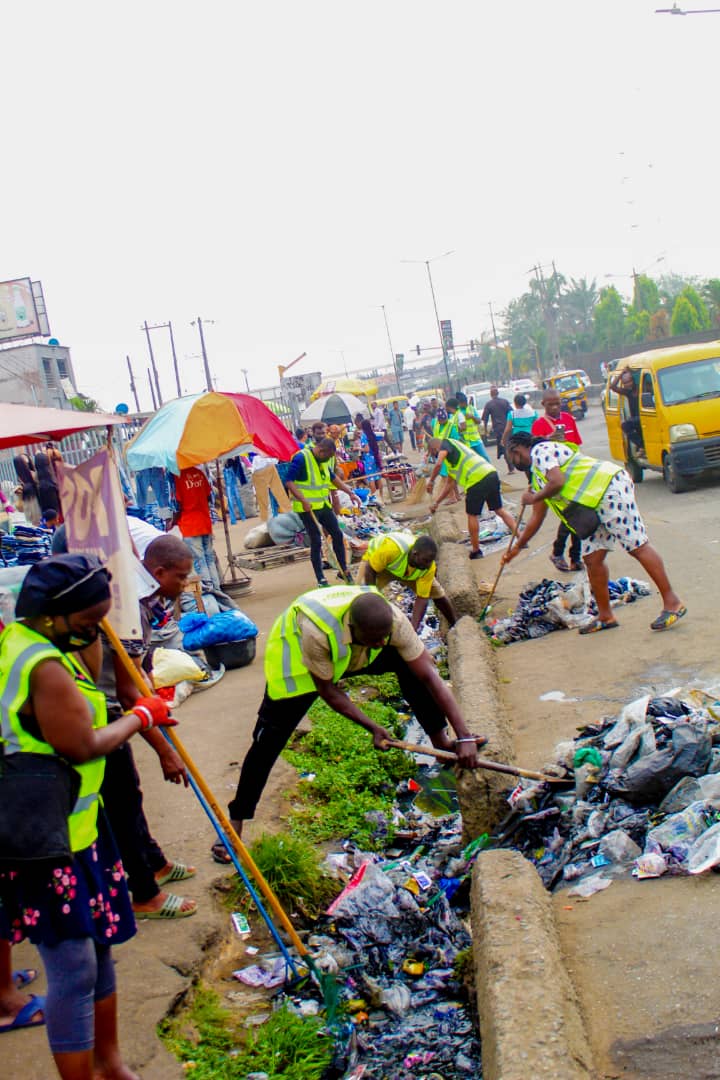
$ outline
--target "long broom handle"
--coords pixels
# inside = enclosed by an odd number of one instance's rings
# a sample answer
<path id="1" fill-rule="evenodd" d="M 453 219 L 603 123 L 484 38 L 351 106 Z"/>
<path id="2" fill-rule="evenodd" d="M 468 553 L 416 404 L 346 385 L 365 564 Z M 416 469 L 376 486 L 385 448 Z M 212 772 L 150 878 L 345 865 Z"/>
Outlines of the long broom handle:
<path id="1" fill-rule="evenodd" d="M 505 568 L 506 564 L 502 558 L 489 595 L 480 616 L 480 620 L 484 618 L 489 608 L 501 576 Z M 517 536 L 518 532 L 526 507 L 522 506 L 520 513 L 516 521 L 514 530 L 511 535 L 510 542 L 508 548 L 510 550 Z"/>
<path id="2" fill-rule="evenodd" d="M 542 773 L 529 770 L 503 763 L 499 763 L 486 759 L 480 758 L 478 767 L 482 769 L 540 781 L 557 782 L 560 778 L 546 775 Z M 432 747 L 411 744 L 398 740 L 388 740 L 390 746 L 413 753 L 434 757 L 439 760 L 454 763 L 458 760 L 456 754 Z"/>
<path id="3" fill-rule="evenodd" d="M 219 822 L 234 850 L 246 868 L 252 875 L 276 916 L 300 955 L 306 956 L 308 952 L 272 889 L 257 866 L 249 851 L 235 831 L 191 757 L 173 728 L 164 729 L 172 746 L 178 753 Z M 102 629 L 136 687 L 143 696 L 154 695 L 154 690 L 150 689 L 142 675 L 127 653 L 121 641 L 107 619 L 102 619 L 101 624 Z"/>

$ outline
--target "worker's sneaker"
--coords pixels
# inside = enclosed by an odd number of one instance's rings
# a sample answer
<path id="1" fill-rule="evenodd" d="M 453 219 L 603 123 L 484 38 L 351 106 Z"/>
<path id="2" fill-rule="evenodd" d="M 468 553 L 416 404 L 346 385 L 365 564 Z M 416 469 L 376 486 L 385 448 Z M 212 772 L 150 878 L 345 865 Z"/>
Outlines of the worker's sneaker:
<path id="1" fill-rule="evenodd" d="M 328 581 L 324 578 L 322 578 L 318 580 L 317 585 L 318 588 L 323 588 L 330 587 Z"/>
<path id="2" fill-rule="evenodd" d="M 471 560 L 480 559 L 484 557 L 482 550 L 478 549 L 469 553 L 469 557 Z"/>

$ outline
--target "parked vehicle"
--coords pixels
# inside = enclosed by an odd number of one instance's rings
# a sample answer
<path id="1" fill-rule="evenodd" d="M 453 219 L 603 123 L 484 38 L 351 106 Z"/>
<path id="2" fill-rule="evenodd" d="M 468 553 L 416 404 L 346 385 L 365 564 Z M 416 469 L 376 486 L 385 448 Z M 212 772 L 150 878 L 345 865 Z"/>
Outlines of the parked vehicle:
<path id="1" fill-rule="evenodd" d="M 655 350 L 633 355 L 620 362 L 620 366 L 629 368 L 639 392 L 639 417 L 643 446 L 634 445 L 622 430 L 621 423 L 629 417 L 627 399 L 611 390 L 609 381 L 604 393 L 604 411 L 612 456 L 622 461 L 635 482 L 642 482 L 644 469 L 662 472 L 666 483 L 672 494 L 689 490 L 693 480 L 705 474 L 720 471 L 720 340 L 707 343 Z"/>
<path id="2" fill-rule="evenodd" d="M 544 380 L 542 389 L 556 389 L 560 394 L 564 408 L 577 419 L 583 419 L 588 409 L 588 402 L 587 391 L 579 370 L 573 371 L 563 371 Z"/>

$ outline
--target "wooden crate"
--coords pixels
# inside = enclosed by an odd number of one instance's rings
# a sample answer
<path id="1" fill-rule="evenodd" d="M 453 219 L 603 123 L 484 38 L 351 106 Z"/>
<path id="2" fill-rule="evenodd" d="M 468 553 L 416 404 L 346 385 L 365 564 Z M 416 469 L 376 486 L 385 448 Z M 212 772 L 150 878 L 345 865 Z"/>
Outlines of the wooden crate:
<path id="1" fill-rule="evenodd" d="M 309 558 L 310 549 L 291 544 L 254 549 L 233 556 L 235 564 L 238 568 L 253 570 L 264 570 L 285 564 Z"/>

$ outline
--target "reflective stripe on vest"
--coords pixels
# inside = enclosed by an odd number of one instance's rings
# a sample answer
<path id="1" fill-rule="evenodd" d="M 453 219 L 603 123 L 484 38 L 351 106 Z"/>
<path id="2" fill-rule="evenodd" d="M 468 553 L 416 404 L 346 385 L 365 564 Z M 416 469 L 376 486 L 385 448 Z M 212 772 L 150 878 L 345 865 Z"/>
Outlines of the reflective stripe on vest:
<path id="1" fill-rule="evenodd" d="M 457 430 L 454 415 L 441 424 L 436 418 L 433 425 L 433 436 L 442 439 L 457 438 Z M 452 434 L 454 430 L 454 435 Z"/>
<path id="2" fill-rule="evenodd" d="M 461 410 L 466 422 L 463 438 L 465 444 L 470 445 L 481 441 L 481 437 L 476 415 L 472 407 L 468 406 Z"/>
<path id="3" fill-rule="evenodd" d="M 19 711 L 29 697 L 31 676 L 35 667 L 46 658 L 60 662 L 74 679 L 77 689 L 86 699 L 91 709 L 94 729 L 105 726 L 107 719 L 105 696 L 94 685 L 77 661 L 70 655 L 63 654 L 41 635 L 21 623 L 11 623 L 0 636 L 0 739 L 5 753 L 27 752 L 52 755 L 56 752 L 48 743 L 26 731 L 21 722 Z M 100 802 L 100 788 L 104 777 L 105 759 L 103 757 L 73 767 L 80 777 L 80 790 L 68 823 L 71 851 L 80 851 L 90 846 L 97 837 L 97 815 Z"/>
<path id="4" fill-rule="evenodd" d="M 427 573 L 427 569 L 412 568 L 408 567 L 408 555 L 415 542 L 416 537 L 412 533 L 400 532 L 392 532 L 383 535 L 379 535 L 371 539 L 367 550 L 368 554 L 372 554 L 379 549 L 384 541 L 390 540 L 398 547 L 400 552 L 397 558 L 386 565 L 385 570 L 397 577 L 406 580 L 415 580 Z"/>
<path id="5" fill-rule="evenodd" d="M 310 447 L 306 447 L 301 451 L 306 463 L 306 477 L 304 481 L 294 480 L 294 484 L 308 502 L 313 510 L 320 509 L 329 503 L 329 494 L 331 483 L 329 476 L 328 463 L 318 463 Z M 303 512 L 303 504 L 295 498 L 292 502 L 292 510 L 296 512 Z"/>
<path id="6" fill-rule="evenodd" d="M 552 498 L 544 500 L 561 519 L 565 520 L 563 514 L 570 502 L 576 502 L 588 507 L 595 509 L 600 505 L 611 481 L 622 467 L 575 452 L 564 464 L 558 466 L 566 479 L 560 491 Z M 547 483 L 547 478 L 540 470 L 532 466 L 532 486 L 535 491 L 541 490 Z"/>
<path id="7" fill-rule="evenodd" d="M 316 692 L 316 685 L 303 660 L 297 617 L 300 613 L 306 616 L 327 636 L 333 667 L 332 682 L 337 683 L 347 668 L 351 658 L 351 648 L 345 640 L 344 618 L 353 601 L 364 591 L 381 595 L 376 588 L 369 586 L 336 586 L 328 589 L 317 589 L 300 596 L 274 623 L 268 638 L 264 664 L 269 697 L 274 700 Z M 368 653 L 369 664 L 381 650 L 372 648 Z"/>
<path id="8" fill-rule="evenodd" d="M 489 462 L 457 440 L 448 440 L 460 455 L 456 465 L 451 465 L 449 458 L 445 458 L 445 464 L 449 475 L 454 478 L 459 486 L 465 491 L 482 480 L 487 476 L 497 471 Z"/>

